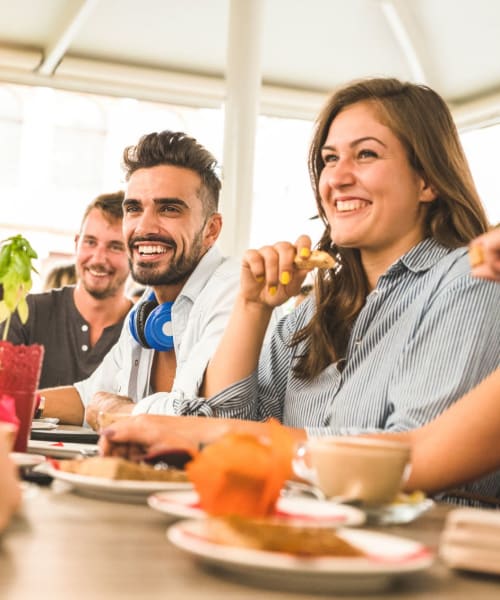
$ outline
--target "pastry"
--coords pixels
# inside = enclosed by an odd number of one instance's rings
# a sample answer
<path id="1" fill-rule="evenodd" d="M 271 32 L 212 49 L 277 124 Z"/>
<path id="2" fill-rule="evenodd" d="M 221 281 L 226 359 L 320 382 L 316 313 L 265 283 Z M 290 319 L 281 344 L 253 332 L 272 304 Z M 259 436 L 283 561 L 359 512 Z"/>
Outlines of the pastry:
<path id="1" fill-rule="evenodd" d="M 136 463 L 121 458 L 113 457 L 92 457 L 86 459 L 64 460 L 58 461 L 58 468 L 63 471 L 88 476 L 99 477 L 116 480 L 166 481 L 179 482 L 188 482 L 185 472 L 177 469 L 156 469 L 149 465 L 142 463 Z"/>
<path id="2" fill-rule="evenodd" d="M 333 269 L 336 265 L 336 261 L 332 256 L 325 251 L 317 250 L 313 250 L 308 258 L 297 255 L 294 260 L 295 266 L 299 269 L 311 269 L 315 268 L 324 269 Z"/>
<path id="3" fill-rule="evenodd" d="M 337 534 L 333 527 L 307 526 L 298 523 L 284 522 L 277 518 L 268 518 L 254 519 L 235 516 L 222 518 L 213 518 L 209 520 L 208 525 L 211 539 L 217 543 L 233 546 L 311 556 L 332 556 L 353 557 L 364 556 L 363 552 L 349 543 Z"/>

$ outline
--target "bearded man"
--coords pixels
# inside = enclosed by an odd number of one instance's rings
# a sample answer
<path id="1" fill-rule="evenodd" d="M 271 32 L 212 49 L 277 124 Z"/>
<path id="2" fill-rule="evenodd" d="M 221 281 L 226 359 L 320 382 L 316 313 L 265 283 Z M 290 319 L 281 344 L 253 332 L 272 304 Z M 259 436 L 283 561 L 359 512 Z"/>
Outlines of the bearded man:
<path id="1" fill-rule="evenodd" d="M 42 293 L 28 295 L 29 318 L 24 325 L 15 314 L 9 327 L 8 340 L 16 344 L 42 344 L 45 349 L 39 387 L 67 385 L 90 376 L 119 338 L 125 316 L 132 306 L 132 301 L 125 296 L 125 285 L 129 272 L 126 248 L 123 237 L 122 226 L 124 192 L 120 192 L 100 195 L 89 204 L 85 210 L 79 232 L 75 237 L 75 261 L 77 280 L 76 285 L 69 285 Z"/>
<path id="2" fill-rule="evenodd" d="M 96 429 L 98 412 L 147 412 L 159 414 L 189 414 L 202 382 L 206 366 L 216 348 L 226 324 L 238 290 L 239 266 L 237 262 L 223 257 L 215 244 L 222 227 L 222 217 L 217 211 L 221 183 L 216 171 L 217 163 L 213 156 L 195 140 L 180 132 L 163 131 L 142 136 L 137 145 L 125 148 L 123 159 L 127 183 L 124 203 L 123 230 L 132 276 L 136 282 L 148 286 L 142 298 L 130 313 L 119 340 L 92 376 L 71 386 L 40 390 L 45 399 L 44 416 L 58 417 L 62 422 L 73 424 L 85 422 Z"/>

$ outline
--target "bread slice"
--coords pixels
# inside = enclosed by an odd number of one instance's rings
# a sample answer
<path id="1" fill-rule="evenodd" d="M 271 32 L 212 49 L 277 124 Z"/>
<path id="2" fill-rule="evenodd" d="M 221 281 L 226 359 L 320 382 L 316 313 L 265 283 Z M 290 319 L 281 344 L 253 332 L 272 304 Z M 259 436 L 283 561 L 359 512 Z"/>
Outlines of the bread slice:
<path id="1" fill-rule="evenodd" d="M 288 522 L 275 518 L 252 519 L 236 516 L 221 518 L 211 518 L 207 523 L 212 541 L 225 545 L 310 556 L 324 556 L 357 557 L 364 556 L 363 552 L 340 537 L 331 527 L 308 526 Z"/>
<path id="2" fill-rule="evenodd" d="M 175 469 L 156 469 L 149 465 L 142 463 L 135 463 L 121 458 L 113 457 L 92 457 L 87 459 L 63 460 L 59 461 L 58 465 L 60 470 L 81 475 L 105 478 L 115 480 L 167 481 L 170 482 L 187 482 L 188 480 L 185 472 Z"/>
<path id="3" fill-rule="evenodd" d="M 336 265 L 336 261 L 332 256 L 325 251 L 317 250 L 313 250 L 308 258 L 297 255 L 294 260 L 295 266 L 299 269 L 311 269 L 315 268 L 324 269 L 333 269 Z"/>

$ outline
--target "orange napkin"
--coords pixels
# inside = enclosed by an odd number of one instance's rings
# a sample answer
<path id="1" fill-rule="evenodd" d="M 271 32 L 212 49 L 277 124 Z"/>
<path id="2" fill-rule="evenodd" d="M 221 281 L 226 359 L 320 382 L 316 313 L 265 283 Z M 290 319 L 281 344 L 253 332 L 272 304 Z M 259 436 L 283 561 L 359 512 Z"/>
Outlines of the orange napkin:
<path id="1" fill-rule="evenodd" d="M 250 517 L 259 517 L 272 513 L 284 482 L 291 476 L 291 462 L 293 454 L 293 439 L 289 432 L 276 421 L 269 421 L 264 435 L 258 437 L 254 435 L 233 433 L 224 435 L 220 439 L 206 447 L 186 467 L 187 474 L 199 494 L 201 507 L 208 513 L 215 516 L 236 515 Z"/>

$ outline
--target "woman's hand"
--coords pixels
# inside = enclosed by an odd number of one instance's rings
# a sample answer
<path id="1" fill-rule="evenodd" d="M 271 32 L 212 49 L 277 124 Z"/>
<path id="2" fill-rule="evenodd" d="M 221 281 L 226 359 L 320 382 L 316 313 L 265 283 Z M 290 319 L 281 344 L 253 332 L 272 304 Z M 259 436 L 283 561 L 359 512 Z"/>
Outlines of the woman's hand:
<path id="1" fill-rule="evenodd" d="M 160 455 L 172 449 L 185 450 L 194 455 L 201 444 L 211 441 L 227 431 L 228 427 L 224 420 L 196 417 L 182 417 L 159 415 L 138 415 L 121 419 L 103 430 L 99 442 L 100 454 L 106 456 L 118 456 L 132 460 L 139 461 L 149 457 Z"/>
<path id="2" fill-rule="evenodd" d="M 280 242 L 270 246 L 265 246 L 258 250 L 248 250 L 243 256 L 240 290 L 240 296 L 246 301 L 265 305 L 273 308 L 282 304 L 290 298 L 297 295 L 309 269 L 299 270 L 294 264 L 294 259 L 297 254 L 307 258 L 311 251 L 311 239 L 307 236 L 300 236 L 295 245 L 288 242 Z"/>

